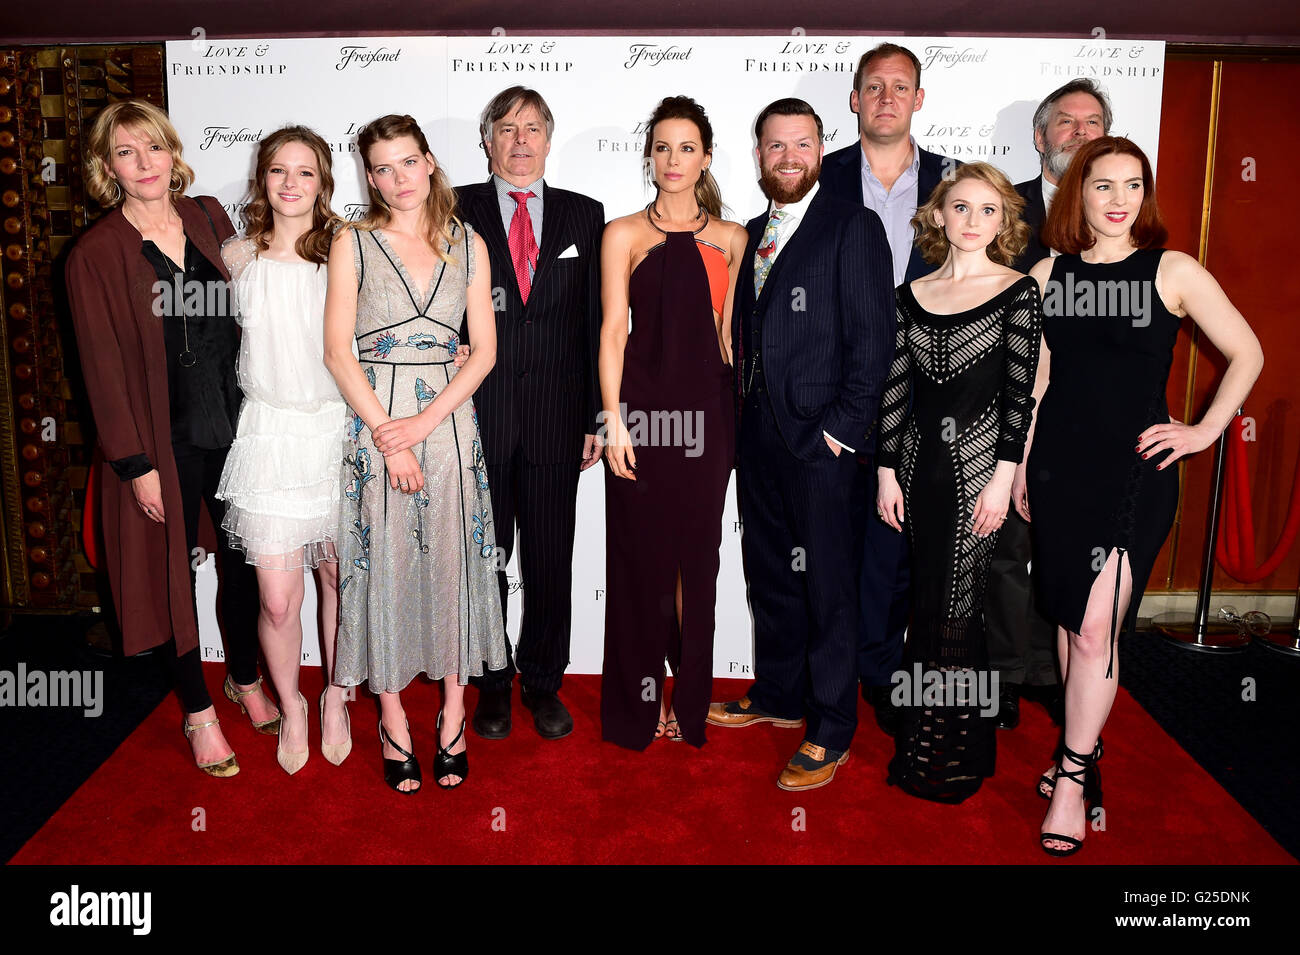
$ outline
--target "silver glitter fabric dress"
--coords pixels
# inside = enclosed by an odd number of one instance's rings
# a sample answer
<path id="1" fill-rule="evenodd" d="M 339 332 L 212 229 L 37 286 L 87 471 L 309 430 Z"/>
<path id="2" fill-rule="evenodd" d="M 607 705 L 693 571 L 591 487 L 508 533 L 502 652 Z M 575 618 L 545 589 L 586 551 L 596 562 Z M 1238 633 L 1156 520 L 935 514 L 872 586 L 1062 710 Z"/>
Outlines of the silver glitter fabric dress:
<path id="1" fill-rule="evenodd" d="M 487 665 L 495 670 L 506 666 L 505 639 L 494 555 L 495 539 L 486 471 L 473 401 L 467 399 L 422 442 L 411 448 L 423 470 L 425 487 L 415 495 L 391 489 L 382 454 L 375 450 L 369 429 L 351 408 L 344 446 L 342 517 L 338 535 L 340 608 L 335 684 L 346 686 L 367 682 L 372 692 L 396 692 L 422 672 L 434 680 L 453 675 L 463 685 Z M 388 415 L 398 419 L 422 412 L 458 371 L 453 362 L 470 279 L 475 267 L 471 227 L 455 225 L 447 258 L 436 267 L 428 290 L 418 289 L 381 231 L 352 231 L 358 286 L 356 341 L 361 367 Z"/>

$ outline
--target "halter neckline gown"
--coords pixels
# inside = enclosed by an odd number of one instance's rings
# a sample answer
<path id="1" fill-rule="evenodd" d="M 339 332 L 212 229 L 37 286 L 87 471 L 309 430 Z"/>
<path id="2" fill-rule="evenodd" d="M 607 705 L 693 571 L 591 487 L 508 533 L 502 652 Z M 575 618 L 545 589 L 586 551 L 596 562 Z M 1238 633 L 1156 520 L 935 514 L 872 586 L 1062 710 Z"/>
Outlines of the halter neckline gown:
<path id="1" fill-rule="evenodd" d="M 620 402 L 624 404 L 630 433 L 635 420 L 645 423 L 642 443 L 636 443 L 636 481 L 605 474 L 607 534 L 606 608 L 601 707 L 603 739 L 641 750 L 653 741 L 663 690 L 665 658 L 676 676 L 672 704 L 683 739 L 698 746 L 705 742 L 705 720 L 711 696 L 715 606 L 723 507 L 734 458 L 734 413 L 730 369 L 721 356 L 713 311 L 722 312 L 729 281 L 724 251 L 696 236 L 709 222 L 697 232 L 668 232 L 633 270 L 627 287 L 633 324 L 625 347 Z M 682 624 L 677 625 L 675 591 L 679 570 L 682 584 Z"/>

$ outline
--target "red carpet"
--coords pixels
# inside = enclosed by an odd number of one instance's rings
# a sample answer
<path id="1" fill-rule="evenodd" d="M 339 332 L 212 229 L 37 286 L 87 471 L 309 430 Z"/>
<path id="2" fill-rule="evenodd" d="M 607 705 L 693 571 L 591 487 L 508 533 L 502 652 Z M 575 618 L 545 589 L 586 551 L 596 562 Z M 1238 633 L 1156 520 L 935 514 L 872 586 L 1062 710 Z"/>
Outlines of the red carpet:
<path id="1" fill-rule="evenodd" d="M 509 739 L 493 743 L 470 735 L 471 778 L 455 792 L 438 789 L 430 776 L 438 688 L 419 680 L 404 696 L 426 782 L 417 796 L 400 796 L 383 785 L 374 704 L 366 695 L 351 705 L 355 749 L 342 767 L 333 767 L 318 752 L 317 671 L 310 671 L 304 691 L 311 703 L 313 755 L 304 769 L 290 778 L 274 762 L 274 738 L 256 735 L 236 708 L 219 695 L 221 669 L 206 667 L 223 726 L 240 759 L 241 774 L 226 780 L 210 779 L 193 767 L 174 698 L 165 701 L 12 860 L 22 864 L 275 863 L 826 863 L 1275 864 L 1295 861 L 1121 689 L 1105 735 L 1106 832 L 1089 832 L 1082 852 L 1072 860 L 1052 860 L 1037 847 L 1036 834 L 1046 807 L 1032 786 L 1050 759 L 1055 730 L 1041 708 L 1027 703 L 1019 730 L 999 733 L 998 772 L 977 795 L 958 807 L 927 803 L 884 785 L 892 741 L 878 730 L 864 704 L 852 758 L 829 787 L 798 795 L 776 789 L 775 777 L 801 739 L 800 731 L 759 726 L 736 729 L 711 728 L 703 750 L 661 740 L 641 755 L 599 742 L 599 677 L 570 676 L 563 695 L 575 718 L 575 733 L 558 743 L 540 740 L 515 695 L 515 727 Z M 715 699 L 741 693 L 745 682 L 718 680 Z M 207 830 L 192 829 L 201 808 Z"/>

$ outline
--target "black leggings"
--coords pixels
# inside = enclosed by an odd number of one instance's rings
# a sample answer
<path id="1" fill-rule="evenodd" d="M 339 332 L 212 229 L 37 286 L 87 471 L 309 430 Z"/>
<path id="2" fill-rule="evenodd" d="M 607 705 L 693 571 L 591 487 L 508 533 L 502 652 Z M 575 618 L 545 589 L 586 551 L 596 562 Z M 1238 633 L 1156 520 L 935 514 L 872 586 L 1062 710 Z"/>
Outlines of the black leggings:
<path id="1" fill-rule="evenodd" d="M 258 627 L 259 606 L 256 573 L 239 549 L 230 547 L 227 534 L 220 526 L 225 507 L 215 496 L 229 449 L 204 450 L 182 445 L 173 445 L 180 487 L 192 589 L 195 576 L 195 549 L 198 545 L 200 505 L 205 504 L 220 543 L 218 556 L 220 617 L 228 674 L 235 683 L 247 686 L 257 681 Z M 164 653 L 173 664 L 173 672 L 178 694 L 187 713 L 196 713 L 213 705 L 203 677 L 200 646 L 178 657 L 173 637 Z"/>

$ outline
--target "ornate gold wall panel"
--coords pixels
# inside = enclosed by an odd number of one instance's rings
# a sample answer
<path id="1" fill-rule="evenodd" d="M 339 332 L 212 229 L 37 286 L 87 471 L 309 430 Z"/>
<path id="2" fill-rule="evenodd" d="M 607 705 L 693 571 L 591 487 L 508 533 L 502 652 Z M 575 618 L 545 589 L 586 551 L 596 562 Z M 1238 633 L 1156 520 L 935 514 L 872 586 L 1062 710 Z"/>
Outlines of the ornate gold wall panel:
<path id="1" fill-rule="evenodd" d="M 98 110 L 116 100 L 137 96 L 164 106 L 163 47 L 154 44 L 0 49 L 0 300 L 4 342 L 0 350 L 0 537 L 3 541 L 3 607 L 80 611 L 100 603 L 96 577 L 85 556 L 81 530 L 88 467 L 93 446 L 93 421 L 86 403 L 62 281 L 62 266 L 71 241 L 103 211 L 86 197 L 82 177 L 83 137 Z"/>

